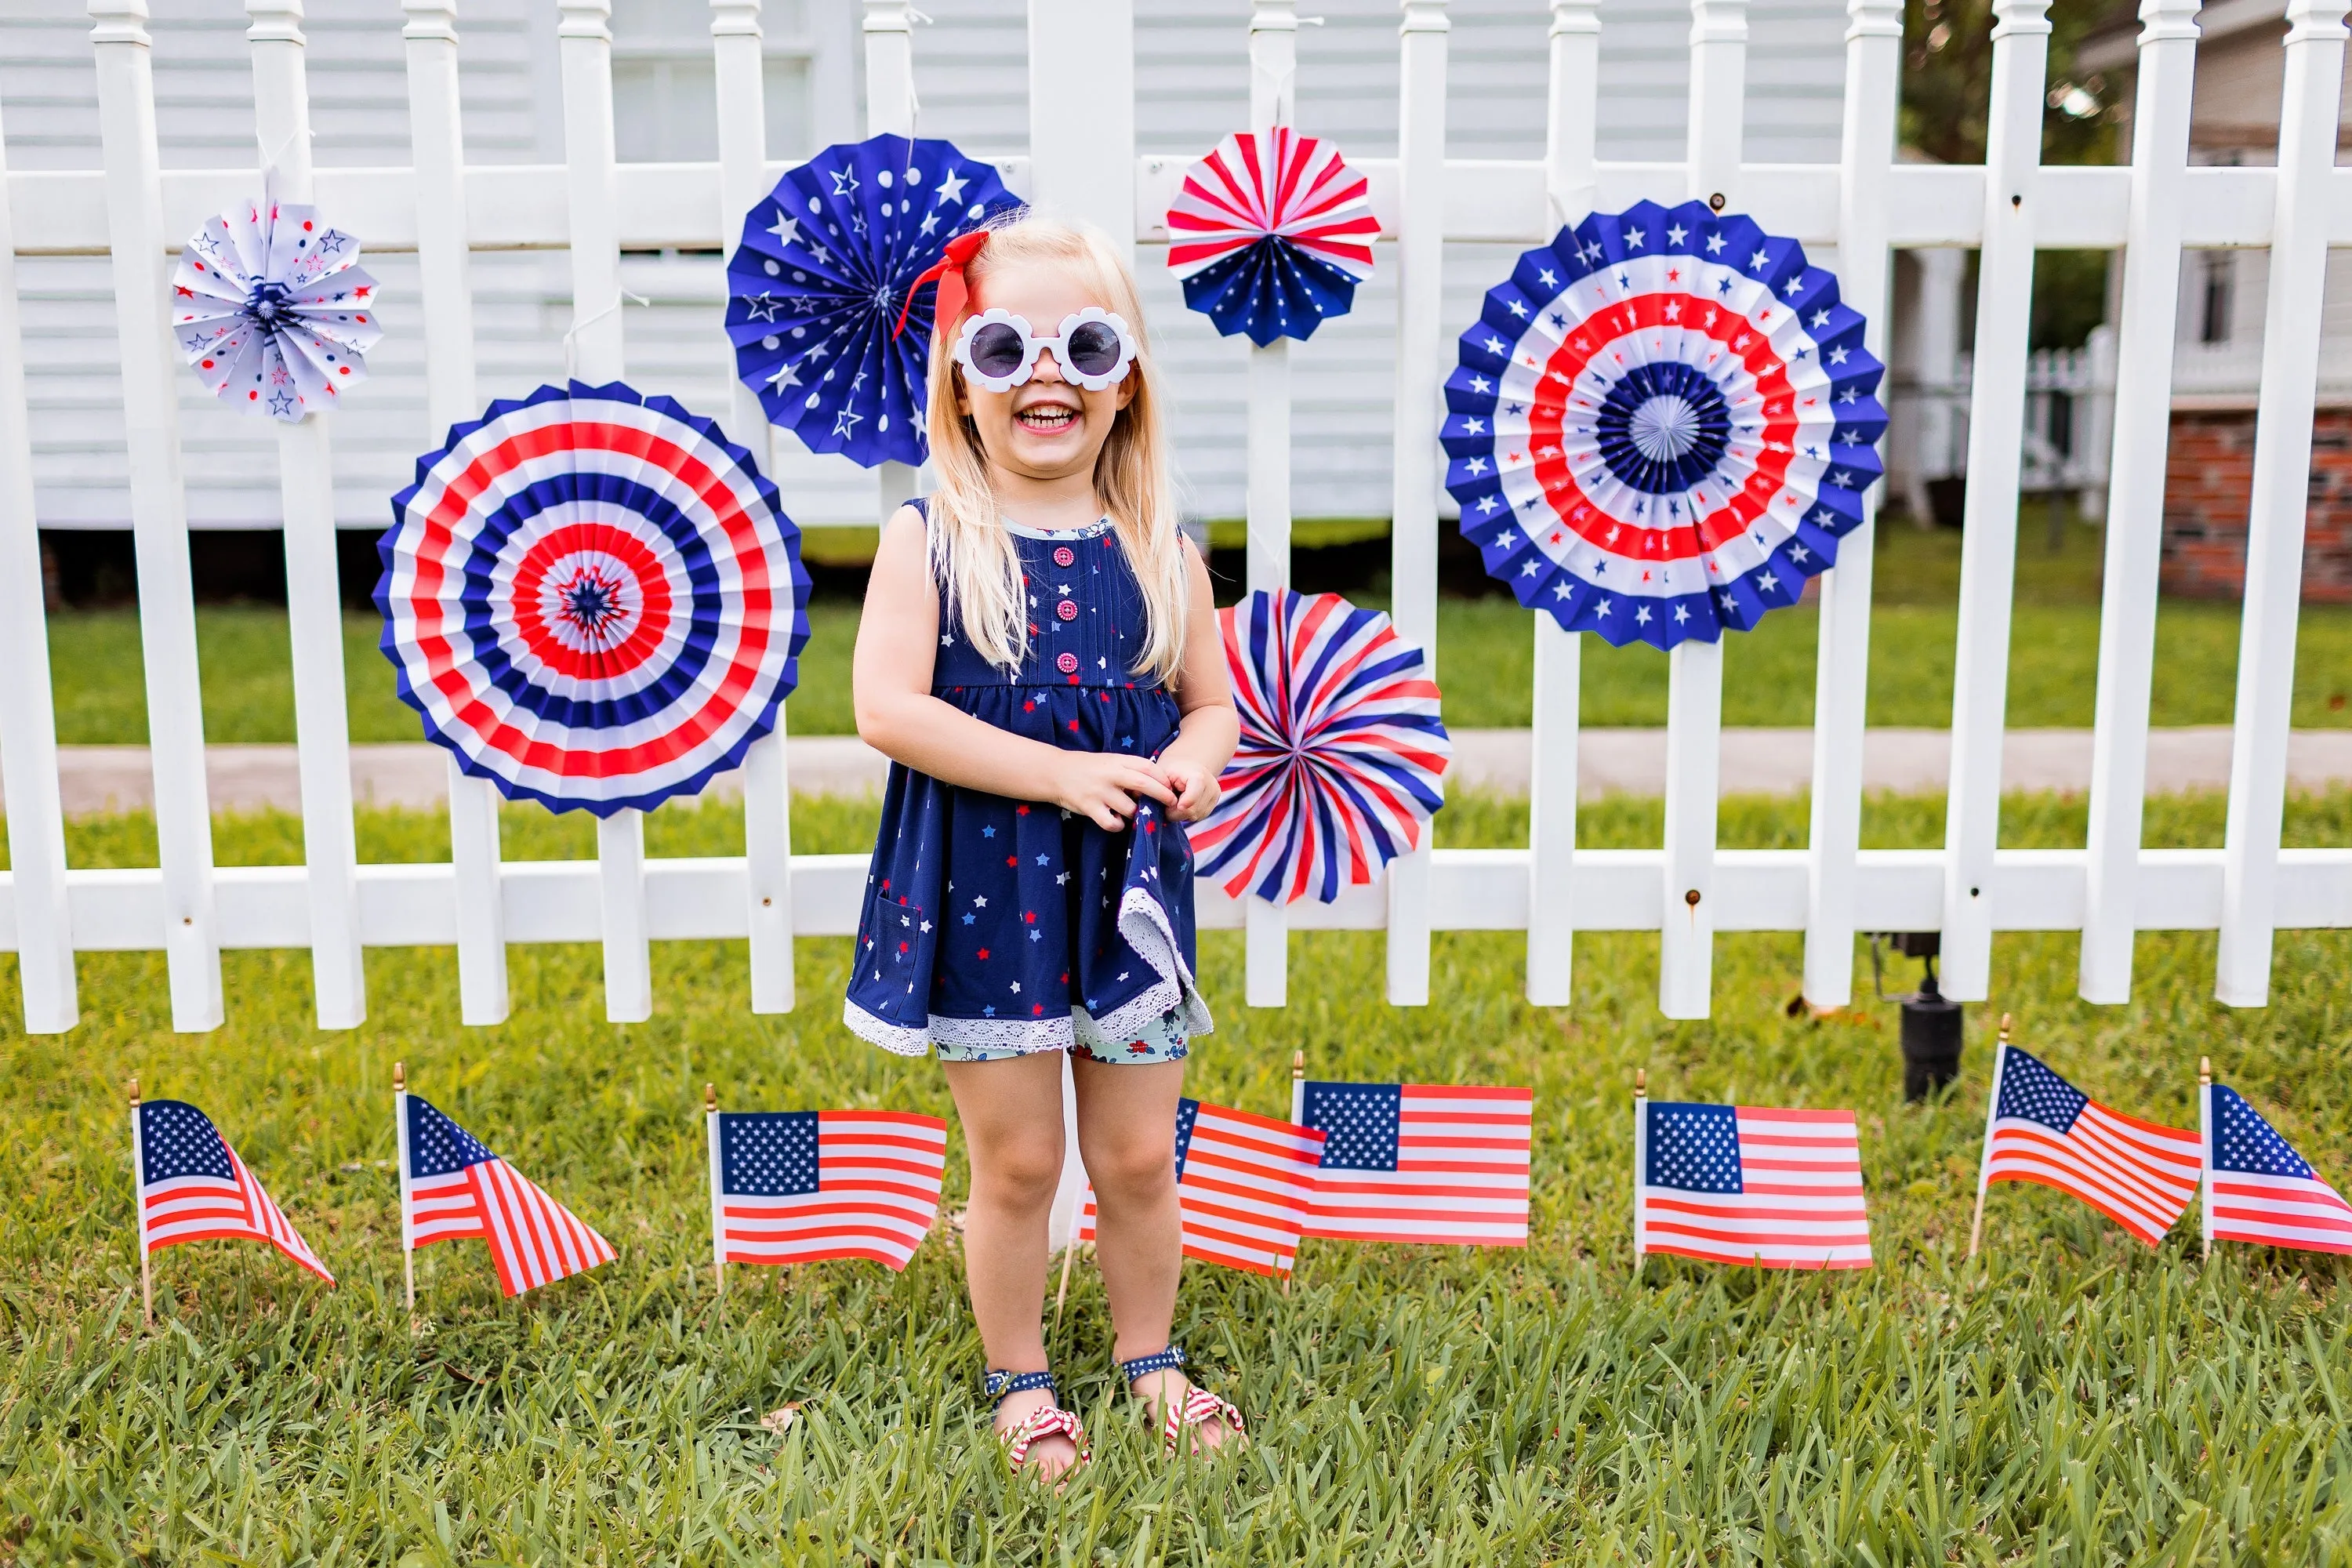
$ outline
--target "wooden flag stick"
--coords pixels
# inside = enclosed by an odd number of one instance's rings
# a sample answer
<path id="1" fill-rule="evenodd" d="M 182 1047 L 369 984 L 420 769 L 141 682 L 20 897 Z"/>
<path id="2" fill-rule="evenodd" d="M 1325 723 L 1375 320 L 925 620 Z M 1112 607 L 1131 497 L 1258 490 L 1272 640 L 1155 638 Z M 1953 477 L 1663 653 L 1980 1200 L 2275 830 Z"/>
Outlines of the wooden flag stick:
<path id="1" fill-rule="evenodd" d="M 399 1186 L 405 1306 L 411 1316 L 411 1330 L 415 1330 L 415 1296 L 412 1205 L 410 1199 L 410 1166 L 405 1105 L 404 1062 L 395 1061 L 393 1068 Z"/>
<path id="2" fill-rule="evenodd" d="M 1303 1047 L 1294 1050 L 1291 1070 L 1291 1091 L 1290 1120 L 1294 1125 L 1303 1125 L 1306 1069 Z M 1280 1293 L 1286 1298 L 1290 1294 L 1292 1279 L 1297 1268 L 1297 1260 L 1294 1257 L 1291 1271 L 1284 1273 L 1280 1281 Z"/>
<path id="3" fill-rule="evenodd" d="M 725 1291 L 721 1150 L 718 1106 L 714 1084 L 706 1080 L 704 1096 L 712 1217 L 713 1267 L 715 1286 L 721 1298 Z"/>
<path id="4" fill-rule="evenodd" d="M 2213 1079 L 2210 1057 L 2200 1055 L 2199 1073 L 2200 1095 L 2200 1209 L 2201 1257 L 2210 1259 L 2213 1237 L 2212 1187 L 2212 1132 L 2210 1110 Z"/>
<path id="5" fill-rule="evenodd" d="M 134 1209 L 142 1288 L 143 1323 L 151 1328 L 153 1319 L 151 1256 L 148 1241 L 143 1195 L 143 1143 L 140 1115 L 141 1093 L 138 1080 L 134 1075 L 128 1082 L 128 1098 L 132 1133 Z"/>
<path id="6" fill-rule="evenodd" d="M 1988 1104 L 1985 1134 L 1969 1247 L 1967 1257 L 1972 1260 L 1979 1248 L 1986 1195 L 1989 1184 L 1990 1158 L 1994 1122 L 1997 1118 L 2007 1049 L 2012 1024 L 2011 1016 L 2004 1011 L 2000 1020 L 1995 1070 Z"/>
<path id="7" fill-rule="evenodd" d="M 1073 1230 L 1064 1247 L 1055 1304 L 1055 1331 L 1057 1337 L 1061 1327 L 1075 1254 L 1078 1245 L 1076 1237 L 1076 1226 L 1074 1219 Z"/>
<path id="8" fill-rule="evenodd" d="M 1634 1197 L 1633 1239 L 1636 1279 L 1640 1275 L 1645 1259 L 1641 1233 L 1641 1188 L 1645 1176 L 1647 1132 L 1646 1110 L 1646 1068 L 1636 1068 L 1633 1096 L 1634 1125 Z"/>

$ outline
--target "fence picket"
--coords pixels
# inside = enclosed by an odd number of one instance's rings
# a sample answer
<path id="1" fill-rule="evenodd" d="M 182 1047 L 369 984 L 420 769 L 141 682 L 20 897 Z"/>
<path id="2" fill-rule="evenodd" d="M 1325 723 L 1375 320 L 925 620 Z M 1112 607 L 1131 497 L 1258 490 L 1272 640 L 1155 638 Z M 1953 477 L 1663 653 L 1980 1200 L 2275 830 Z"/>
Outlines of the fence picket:
<path id="1" fill-rule="evenodd" d="M 1884 483 L 1863 496 L 1863 522 L 1840 542 L 1836 565 L 1822 578 L 1814 717 L 1812 785 L 1808 847 L 1809 888 L 1802 994 L 1817 1009 L 1841 1008 L 1852 1003 L 1855 900 L 1876 515 Z M 1885 363 L 1889 354 L 1890 262 L 1886 226 L 1887 193 L 1895 149 L 1902 23 L 1900 0 L 1850 0 L 1837 265 L 1843 299 L 1866 317 L 1865 347 Z"/>
<path id="2" fill-rule="evenodd" d="M 1994 910 L 1990 895 L 1997 840 L 2035 228 L 2042 207 L 2038 177 L 2048 38 L 2047 0 L 1997 0 L 1973 379 L 1969 413 L 1968 476 L 1956 668 L 1941 943 L 1943 993 L 1958 1000 L 1981 1000 L 1988 994 Z"/>
<path id="3" fill-rule="evenodd" d="M 1442 270 L 1446 192 L 1445 131 L 1448 33 L 1447 0 L 1401 0 L 1397 262 L 1398 279 L 1397 377 L 1391 532 L 1391 619 L 1402 638 L 1426 649 L 1431 674 L 1442 679 L 1436 633 L 1437 497 L 1440 474 L 1434 434 L 1442 416 L 1443 361 Z M 1386 999 L 1393 1005 L 1425 1005 L 1429 997 L 1432 836 L 1426 829 L 1419 847 L 1392 859 L 1387 870 Z"/>
<path id="4" fill-rule="evenodd" d="M 1290 581 L 1292 391 L 1289 340 L 1278 338 L 1271 346 L 1247 348 L 1246 587 L 1254 592 L 1281 590 Z M 1250 127 L 1265 146 L 1273 128 L 1294 122 L 1296 80 L 1297 0 L 1254 0 L 1249 23 Z M 1289 922 L 1286 906 L 1245 894 L 1245 1000 L 1253 1007 L 1286 1006 Z"/>
<path id="5" fill-rule="evenodd" d="M 25 341 L 16 275 L 12 203 L 0 199 L 0 667 L 10 673 L 0 684 L 0 785 L 5 785 L 12 909 L 25 1029 L 29 1034 L 63 1033 L 79 1022 L 44 600 L 44 578 L 32 473 L 32 447 L 23 357 L 9 347 Z M 5 137 L 0 137 L 0 192 L 7 188 Z"/>
<path id="6" fill-rule="evenodd" d="M 1526 996 L 1538 1005 L 1567 1005 L 1572 997 L 1573 885 L 1578 802 L 1581 634 L 1567 633 L 1549 613 L 1532 615 L 1534 644 Z M 1552 230 L 1580 222 L 1591 210 L 1597 191 L 1596 158 L 1601 28 L 1599 0 L 1551 0 L 1546 164 L 1547 227 Z"/>
<path id="7" fill-rule="evenodd" d="M 1660 1009 L 1668 1018 L 1705 1018 L 1710 1008 L 1718 777 L 1724 645 L 1691 639 L 1670 652 L 1660 975 Z M 1747 39 L 1747 0 L 1692 0 L 1691 68 L 1685 194 L 1709 203 L 1717 211 L 1735 210 L 1741 204 L 1741 150 Z"/>
<path id="8" fill-rule="evenodd" d="M 404 46 L 415 194 L 415 225 L 420 289 L 417 327 L 425 345 L 427 422 L 436 437 L 478 413 L 455 0 L 403 0 Z M 509 1014 L 505 912 L 499 862 L 499 794 L 490 782 L 467 774 L 452 754 L 446 767 L 461 1022 L 472 1027 L 502 1024 Z"/>
<path id="9" fill-rule="evenodd" d="M 298 760 L 315 1004 L 320 1029 L 355 1028 L 366 1016 L 365 981 L 357 906 L 357 878 L 329 415 L 320 412 L 278 430 Z M 255 198 L 306 204 L 314 200 L 302 0 L 247 0 L 263 188 Z"/>
<path id="10" fill-rule="evenodd" d="M 2284 81 L 2251 501 L 2216 988 L 2218 999 L 2232 1006 L 2263 1005 L 2267 1000 L 2279 891 L 2280 844 L 2319 347 L 2315 323 L 2322 319 L 2347 30 L 2345 0 L 2290 0 L 2284 58 Z"/>
<path id="11" fill-rule="evenodd" d="M 912 25 L 915 14 L 910 0 L 863 0 L 866 97 L 866 135 L 891 134 L 912 138 L 917 134 L 919 108 L 912 71 Z M 919 468 L 887 460 L 876 468 L 878 497 L 877 521 L 885 523 L 919 491 Z"/>
<path id="12" fill-rule="evenodd" d="M 147 0 L 91 0 L 109 238 L 114 289 L 160 869 L 160 911 L 175 1032 L 207 1032 L 224 1022 L 219 937 L 186 516 L 176 396 L 182 370 L 168 329 L 168 258 L 175 238 L 164 231 Z"/>
<path id="13" fill-rule="evenodd" d="M 2085 910 L 2078 973 L 2079 994 L 2092 1003 L 2123 1003 L 2129 999 L 2134 951 L 2175 344 L 2199 0 L 2143 0 L 2132 168 L 2132 199 L 2120 310 L 2123 335 L 2117 369 L 2089 803 Z"/>
<path id="14" fill-rule="evenodd" d="M 786 755 L 787 705 L 778 707 L 773 731 L 749 748 L 742 771 L 751 1004 L 754 1014 L 790 1013 L 796 1002 L 791 883 L 790 788 Z M 723 248 L 733 249 L 745 215 L 767 191 L 762 34 L 758 0 L 710 0 L 719 174 L 719 220 Z M 773 433 L 755 394 L 740 379 L 730 376 L 728 428 L 733 438 L 763 459 L 762 471 L 774 478 Z"/>
<path id="15" fill-rule="evenodd" d="M 573 321 L 567 341 L 572 374 L 593 386 L 617 381 L 625 374 L 623 312 L 626 302 L 620 280 L 614 137 L 611 75 L 610 0 L 559 0 L 558 40 L 562 89 Z M 608 1021 L 640 1022 L 651 1016 L 652 1004 L 644 866 L 644 813 L 625 807 L 598 821 L 597 832 L 604 978 Z"/>

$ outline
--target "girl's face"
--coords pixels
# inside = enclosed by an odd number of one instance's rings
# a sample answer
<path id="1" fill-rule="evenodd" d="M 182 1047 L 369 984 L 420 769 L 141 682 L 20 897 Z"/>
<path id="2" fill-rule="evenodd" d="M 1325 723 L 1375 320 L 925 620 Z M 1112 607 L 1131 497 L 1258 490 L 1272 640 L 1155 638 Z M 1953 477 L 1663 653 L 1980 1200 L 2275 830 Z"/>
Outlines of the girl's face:
<path id="1" fill-rule="evenodd" d="M 993 466 L 1028 479 L 1051 480 L 1092 474 L 1097 458 L 1137 384 L 1134 372 L 1102 391 L 1088 391 L 1066 380 L 1051 349 L 1041 353 L 1029 380 L 1004 392 L 990 392 L 958 373 L 958 408 L 972 419 L 984 452 Z M 1032 263 L 992 270 L 975 287 L 970 308 L 973 313 L 997 308 L 1023 317 L 1039 335 L 1054 333 L 1065 319 L 1090 305 L 1111 309 L 1074 268 L 1053 263 Z"/>

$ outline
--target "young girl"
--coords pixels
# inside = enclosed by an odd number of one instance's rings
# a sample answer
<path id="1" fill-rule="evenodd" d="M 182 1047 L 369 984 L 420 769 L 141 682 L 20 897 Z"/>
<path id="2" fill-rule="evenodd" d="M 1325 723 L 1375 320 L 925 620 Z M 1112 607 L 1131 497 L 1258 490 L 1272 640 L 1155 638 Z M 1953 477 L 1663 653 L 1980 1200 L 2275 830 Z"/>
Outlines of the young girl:
<path id="1" fill-rule="evenodd" d="M 855 655 L 855 700 L 860 735 L 894 759 L 845 1009 L 850 1029 L 894 1052 L 939 1055 L 962 1121 L 973 1173 L 964 1234 L 970 1294 L 990 1363 L 986 1384 L 1011 1462 L 1055 1476 L 1087 1454 L 1079 1422 L 1058 1405 L 1041 1333 L 1051 1207 L 1063 1162 L 1062 1055 L 1071 1057 L 1080 1152 L 1096 1195 L 1098 1252 L 1123 1375 L 1175 1447 L 1216 1447 L 1243 1431 L 1238 1411 L 1188 1382 L 1170 1335 L 1181 1258 L 1173 1136 L 1188 1038 L 1213 1027 L 1195 982 L 1192 857 L 1182 826 L 1207 814 L 1239 733 L 1204 563 L 1179 532 L 1156 385 L 1133 279 L 1100 236 L 1032 216 L 957 243 L 940 284 L 928 389 L 935 493 L 901 510 L 883 531 Z"/>

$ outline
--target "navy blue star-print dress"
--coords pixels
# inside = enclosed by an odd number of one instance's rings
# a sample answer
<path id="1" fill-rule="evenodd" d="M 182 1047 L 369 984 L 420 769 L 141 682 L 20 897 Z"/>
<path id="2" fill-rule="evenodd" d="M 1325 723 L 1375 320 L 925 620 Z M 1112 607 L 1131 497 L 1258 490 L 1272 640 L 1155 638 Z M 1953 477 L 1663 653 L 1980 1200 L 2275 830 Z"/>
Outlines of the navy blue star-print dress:
<path id="1" fill-rule="evenodd" d="M 957 786 L 893 764 L 866 893 L 844 1017 L 853 1033 L 897 1053 L 976 1061 L 1074 1047 L 1104 1061 L 1164 1060 L 1183 1055 L 1183 1039 L 1213 1027 L 1194 982 L 1192 858 L 1185 831 L 1146 798 L 1128 828 L 1108 833 L 1088 817 Z M 1087 529 L 1050 534 L 1007 524 L 1015 540 L 1031 617 L 1027 658 L 1017 672 L 992 667 L 944 614 L 931 685 L 933 695 L 993 726 L 1064 749 L 1154 757 L 1178 735 L 1181 712 L 1171 693 L 1131 668 L 1145 642 L 1145 600 L 1108 521 Z"/>

